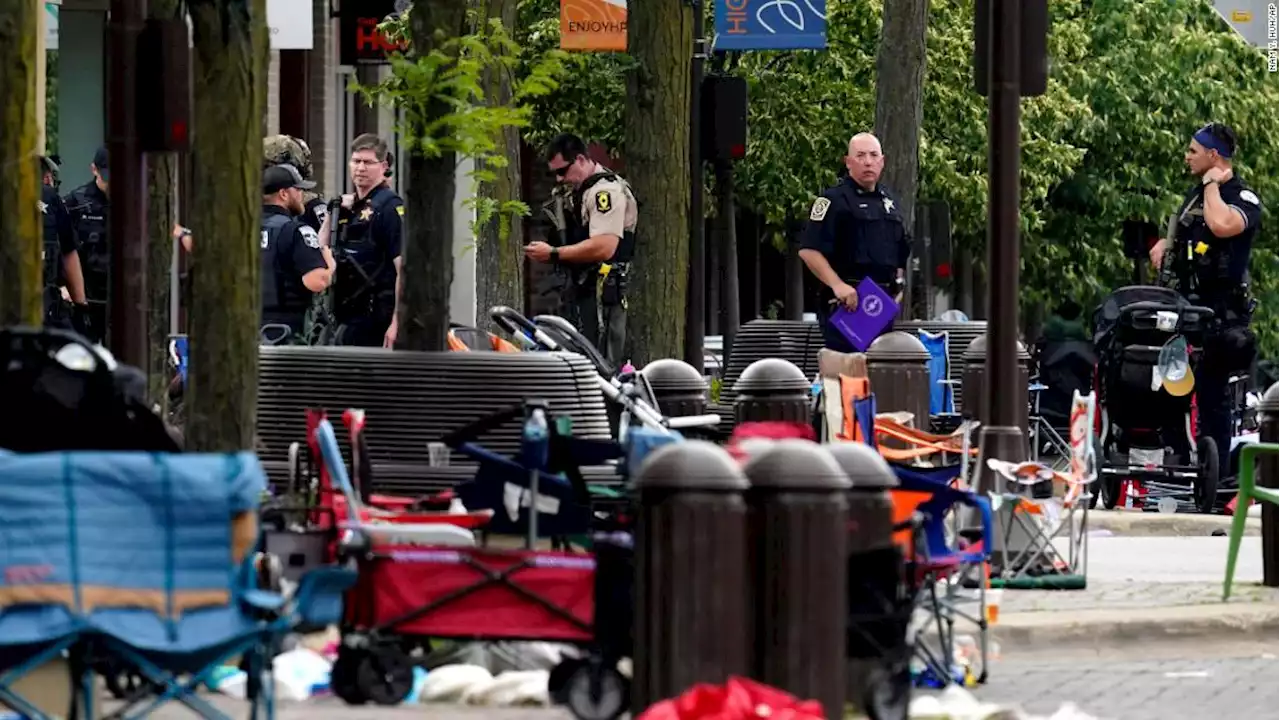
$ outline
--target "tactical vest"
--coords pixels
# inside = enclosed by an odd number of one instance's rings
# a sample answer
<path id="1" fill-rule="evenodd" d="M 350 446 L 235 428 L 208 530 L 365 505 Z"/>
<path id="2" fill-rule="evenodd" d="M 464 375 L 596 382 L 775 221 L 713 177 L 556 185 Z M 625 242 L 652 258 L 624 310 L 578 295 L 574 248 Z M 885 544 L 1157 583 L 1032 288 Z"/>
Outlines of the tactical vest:
<path id="1" fill-rule="evenodd" d="M 268 313 L 277 314 L 285 310 L 285 300 L 279 265 L 279 249 L 286 230 L 292 232 L 296 221 L 283 213 L 265 213 L 262 222 L 260 264 L 262 296 L 262 310 L 265 317 Z"/>
<path id="2" fill-rule="evenodd" d="M 55 193 L 44 193 L 41 203 L 43 232 L 42 257 L 43 283 L 45 287 L 56 287 L 62 284 L 61 246 L 59 239 L 58 216 L 51 201 L 57 197 Z M 53 194 L 53 198 L 48 197 Z"/>
<path id="3" fill-rule="evenodd" d="M 98 197 L 96 187 L 91 183 L 74 190 L 67 200 L 67 206 L 75 221 L 75 229 L 80 246 L 80 255 L 87 295 L 90 300 L 105 301 L 109 299 L 110 251 L 108 240 L 109 206 Z"/>
<path id="4" fill-rule="evenodd" d="M 337 272 L 334 287 L 334 313 L 341 321 L 350 318 L 391 316 L 395 311 L 395 275 L 393 257 L 388 256 L 385 245 L 377 243 L 372 236 L 373 221 L 382 213 L 395 211 L 391 205 L 398 199 L 394 192 L 384 185 L 377 188 L 367 197 L 368 205 L 374 211 L 366 221 L 355 222 L 349 217 L 340 223 L 338 243 L 336 247 Z"/>

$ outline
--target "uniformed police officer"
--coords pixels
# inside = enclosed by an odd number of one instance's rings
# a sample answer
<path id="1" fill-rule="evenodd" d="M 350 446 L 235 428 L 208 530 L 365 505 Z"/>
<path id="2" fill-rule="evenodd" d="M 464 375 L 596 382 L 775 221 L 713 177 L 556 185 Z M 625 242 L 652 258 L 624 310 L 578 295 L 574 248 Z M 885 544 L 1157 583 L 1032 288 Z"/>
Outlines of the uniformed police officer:
<path id="1" fill-rule="evenodd" d="M 373 347 L 393 347 L 398 333 L 397 321 L 401 289 L 403 202 L 387 184 L 390 173 L 390 156 L 386 142 L 373 134 L 362 134 L 352 142 L 349 164 L 350 177 L 357 193 L 342 195 L 337 221 L 335 255 L 338 263 L 333 288 L 333 315 L 339 326 L 336 339 L 337 344 Z M 326 218 L 320 232 L 322 242 L 328 245 L 334 219 L 331 212 Z"/>
<path id="2" fill-rule="evenodd" d="M 608 363 L 615 369 L 623 364 L 626 327 L 626 292 L 636 241 L 637 203 L 629 185 L 618 175 L 590 158 L 584 140 L 567 132 L 553 139 L 547 150 L 548 168 L 561 181 L 574 189 L 567 197 L 552 195 L 563 219 L 555 223 L 561 235 L 559 247 L 543 241 L 531 242 L 525 249 L 526 257 L 539 262 L 551 262 L 568 275 L 561 306 L 569 311 L 567 317 L 584 335 L 601 349 Z"/>
<path id="3" fill-rule="evenodd" d="M 109 196 L 109 159 L 106 147 L 99 147 L 90 166 L 94 179 L 72 191 L 64 200 L 74 223 L 85 284 L 89 322 L 89 338 L 99 342 L 106 336 L 110 287 L 111 246 L 108 235 L 110 205 Z"/>
<path id="4" fill-rule="evenodd" d="M 75 329 L 83 333 L 86 329 L 85 296 L 84 283 L 73 222 L 62 199 L 56 191 L 57 164 L 48 157 L 40 156 L 39 161 L 42 178 L 42 196 L 39 204 L 43 225 L 43 246 L 42 257 L 44 288 L 45 326 L 66 329 Z"/>
<path id="5" fill-rule="evenodd" d="M 302 139 L 280 134 L 264 138 L 264 170 L 274 165 L 287 164 L 297 169 L 303 180 L 312 182 L 313 170 L 309 146 Z M 328 212 L 325 200 L 312 190 L 303 190 L 304 209 L 298 218 L 318 233 Z"/>
<path id="6" fill-rule="evenodd" d="M 1220 457 L 1225 458 L 1231 445 L 1231 396 L 1228 385 L 1230 374 L 1247 370 L 1253 359 L 1257 340 L 1248 326 L 1256 303 L 1248 291 L 1248 267 L 1253 241 L 1259 227 L 1262 211 L 1259 197 L 1232 173 L 1232 159 L 1238 146 L 1233 130 L 1215 122 L 1196 131 L 1183 157 L 1191 173 L 1200 179 L 1186 194 L 1180 209 L 1172 245 L 1167 238 L 1156 243 L 1149 252 L 1153 262 L 1191 302 L 1214 309 L 1215 322 L 1206 340 L 1203 359 L 1196 375 L 1196 390 L 1201 434 L 1213 439 Z"/>
<path id="7" fill-rule="evenodd" d="M 293 334 L 284 343 L 295 343 L 303 338 L 305 315 L 311 306 L 312 294 L 322 292 L 329 286 L 336 263 L 328 247 L 323 245 L 318 233 L 299 218 L 304 209 L 303 192 L 314 188 L 314 183 L 304 180 L 293 165 L 282 164 L 266 169 L 263 178 L 263 206 L 261 244 L 262 324 L 287 325 Z"/>
<path id="8" fill-rule="evenodd" d="M 878 139 L 869 133 L 860 133 L 850 139 L 845 163 L 848 173 L 839 184 L 824 191 L 814 202 L 799 254 L 806 266 L 823 285 L 823 299 L 831 306 L 842 304 L 852 309 L 858 306 L 857 284 L 868 277 L 901 303 L 903 276 L 910 252 L 909 235 L 894 196 L 878 182 L 884 166 L 884 157 Z M 818 313 L 823 321 L 825 347 L 842 352 L 851 352 L 855 350 L 841 332 L 826 321 L 828 313 Z"/>

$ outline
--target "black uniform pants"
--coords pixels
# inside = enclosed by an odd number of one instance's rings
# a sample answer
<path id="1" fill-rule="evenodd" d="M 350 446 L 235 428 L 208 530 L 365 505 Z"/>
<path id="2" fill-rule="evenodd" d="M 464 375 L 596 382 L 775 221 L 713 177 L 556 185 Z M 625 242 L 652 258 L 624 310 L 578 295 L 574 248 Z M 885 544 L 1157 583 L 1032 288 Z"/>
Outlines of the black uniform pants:
<path id="1" fill-rule="evenodd" d="M 1217 448 L 1221 476 L 1226 477 L 1229 472 L 1230 444 L 1232 437 L 1232 415 L 1235 403 L 1229 381 L 1232 373 L 1240 369 L 1231 367 L 1225 360 L 1223 349 L 1215 347 L 1214 338 L 1206 342 L 1204 354 L 1195 377 L 1195 386 L 1198 421 L 1197 435 L 1212 438 Z"/>

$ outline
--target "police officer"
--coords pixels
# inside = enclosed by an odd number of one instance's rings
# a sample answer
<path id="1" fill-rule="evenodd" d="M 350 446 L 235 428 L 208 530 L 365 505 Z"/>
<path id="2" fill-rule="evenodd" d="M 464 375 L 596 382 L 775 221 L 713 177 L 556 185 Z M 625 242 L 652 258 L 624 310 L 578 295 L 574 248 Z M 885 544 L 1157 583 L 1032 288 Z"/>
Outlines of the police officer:
<path id="1" fill-rule="evenodd" d="M 296 342 L 303 337 L 305 316 L 311 305 L 312 294 L 322 292 L 329 286 L 336 264 L 328 247 L 323 245 L 318 233 L 299 218 L 304 209 L 303 192 L 314 188 L 314 183 L 304 180 L 294 165 L 280 164 L 267 169 L 263 177 L 263 205 L 261 243 L 262 324 L 286 325 L 291 329 L 291 336 L 282 340 L 286 343 Z"/>
<path id="2" fill-rule="evenodd" d="M 87 329 L 84 324 L 86 318 L 84 281 L 72 219 L 56 189 L 57 164 L 49 157 L 39 156 L 39 163 L 42 176 L 42 196 L 39 204 L 43 226 L 43 246 L 42 257 L 44 284 L 45 326 L 66 329 L 75 329 L 82 333 Z"/>
<path id="3" fill-rule="evenodd" d="M 1220 458 L 1226 458 L 1230 448 L 1232 403 L 1228 381 L 1231 373 L 1247 371 L 1256 351 L 1256 338 L 1248 326 L 1257 302 L 1249 295 L 1248 266 L 1252 245 L 1261 220 L 1260 198 L 1233 173 L 1232 160 L 1238 146 L 1234 132 L 1224 124 L 1212 123 L 1195 132 L 1183 157 L 1191 173 L 1200 179 L 1184 196 L 1171 244 L 1168 237 L 1156 243 L 1149 252 L 1153 262 L 1190 302 L 1214 309 L 1216 319 L 1206 339 L 1202 361 L 1195 378 L 1200 427 L 1199 434 L 1213 439 Z"/>
<path id="4" fill-rule="evenodd" d="M 871 133 L 860 133 L 850 139 L 845 163 L 848 173 L 837 185 L 824 191 L 814 202 L 799 254 L 806 266 L 823 285 L 822 298 L 832 307 L 840 304 L 852 309 L 858 306 L 857 284 L 868 277 L 901 303 L 903 276 L 910 252 L 910 239 L 902 216 L 893 195 L 878 182 L 885 163 L 879 140 Z M 854 348 L 839 330 L 826 321 L 828 313 L 820 313 L 823 323 L 825 347 L 842 352 L 854 352 Z"/>
<path id="5" fill-rule="evenodd" d="M 107 304 L 110 297 L 110 256 L 111 248 L 108 236 L 110 204 L 109 197 L 109 159 L 106 147 L 99 147 L 90 166 L 94 179 L 72 191 L 64 200 L 74 223 L 85 285 L 90 340 L 101 342 L 107 331 Z"/>
<path id="6" fill-rule="evenodd" d="M 362 134 L 352 142 L 349 165 L 350 175 L 356 193 L 342 195 L 334 231 L 334 213 L 327 214 L 320 233 L 322 243 L 328 244 L 331 233 L 338 233 L 334 244 L 337 263 L 333 292 L 333 315 L 339 325 L 336 340 L 337 344 L 373 347 L 393 347 L 397 336 L 398 307 L 401 295 L 403 200 L 386 184 L 390 174 L 390 156 L 386 142 L 373 134 Z"/>
<path id="7" fill-rule="evenodd" d="M 637 202 L 626 181 L 588 156 L 585 144 L 578 136 L 566 133 L 554 138 L 547 149 L 548 168 L 561 182 L 573 188 L 572 192 L 552 199 L 563 218 L 554 224 L 561 231 L 559 247 L 543 241 L 531 242 L 525 249 L 526 257 L 539 262 L 550 262 L 566 273 L 569 279 L 561 305 L 571 310 L 568 318 L 589 339 L 601 349 L 607 362 L 616 369 L 622 365 L 626 330 L 626 291 L 636 242 Z"/>
<path id="8" fill-rule="evenodd" d="M 264 170 L 274 165 L 285 164 L 291 165 L 298 170 L 303 180 L 312 182 L 313 170 L 309 146 L 303 140 L 286 135 L 280 134 L 264 138 Z M 311 189 L 303 190 L 304 209 L 298 218 L 318 233 L 328 212 L 325 200 Z"/>

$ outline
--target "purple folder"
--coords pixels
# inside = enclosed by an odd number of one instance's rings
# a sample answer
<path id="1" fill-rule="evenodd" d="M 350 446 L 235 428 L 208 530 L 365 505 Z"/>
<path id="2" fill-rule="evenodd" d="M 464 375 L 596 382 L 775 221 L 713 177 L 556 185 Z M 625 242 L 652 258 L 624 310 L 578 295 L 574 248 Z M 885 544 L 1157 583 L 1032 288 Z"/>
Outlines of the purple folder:
<path id="1" fill-rule="evenodd" d="M 900 310 L 899 305 L 882 288 L 869 278 L 864 278 L 857 287 L 858 306 L 855 311 L 843 306 L 834 311 L 829 320 L 849 341 L 860 352 L 864 352 L 879 335 L 893 322 Z"/>

